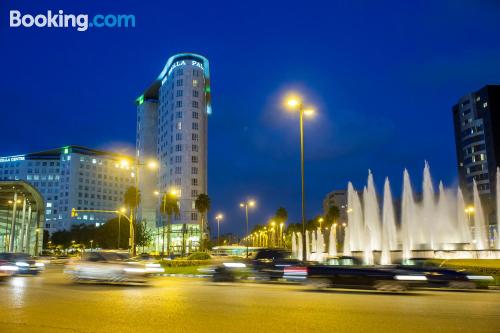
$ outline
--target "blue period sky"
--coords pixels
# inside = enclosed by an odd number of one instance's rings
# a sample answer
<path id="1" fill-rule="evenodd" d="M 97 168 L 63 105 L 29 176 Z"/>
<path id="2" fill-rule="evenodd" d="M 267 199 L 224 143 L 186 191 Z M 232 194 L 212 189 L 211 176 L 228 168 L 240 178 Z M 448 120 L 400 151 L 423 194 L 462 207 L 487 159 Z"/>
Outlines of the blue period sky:
<path id="1" fill-rule="evenodd" d="M 399 196 L 403 168 L 408 168 L 418 192 L 424 160 L 429 160 L 434 180 L 442 179 L 449 187 L 456 183 L 456 164 L 451 107 L 459 97 L 484 85 L 500 83 L 500 4 L 496 1 L 186 1 L 2 1 L 0 5 L 1 75 L 0 84 L 0 156 L 24 153 L 72 144 L 104 149 L 133 150 L 136 120 L 134 100 L 160 72 L 168 57 L 179 52 L 197 52 L 210 60 L 214 111 L 209 120 L 209 194 L 212 199 L 212 213 L 220 211 L 226 215 L 222 231 L 241 232 L 244 225 L 244 215 L 237 203 L 248 197 L 256 198 L 258 205 L 250 216 L 252 224 L 265 222 L 280 205 L 288 209 L 291 221 L 300 219 L 299 119 L 282 108 L 281 99 L 288 90 L 300 91 L 306 101 L 317 108 L 317 116 L 305 124 L 307 217 L 320 213 L 322 198 L 331 190 L 344 188 L 350 179 L 358 189 L 364 185 L 369 167 L 373 172 L 380 192 L 385 176 L 390 177 L 394 193 Z M 70 29 L 13 29 L 8 26 L 9 12 L 14 9 L 33 14 L 62 9 L 67 13 L 106 14 L 134 14 L 137 27 L 126 29 L 90 29 L 83 33 Z"/>

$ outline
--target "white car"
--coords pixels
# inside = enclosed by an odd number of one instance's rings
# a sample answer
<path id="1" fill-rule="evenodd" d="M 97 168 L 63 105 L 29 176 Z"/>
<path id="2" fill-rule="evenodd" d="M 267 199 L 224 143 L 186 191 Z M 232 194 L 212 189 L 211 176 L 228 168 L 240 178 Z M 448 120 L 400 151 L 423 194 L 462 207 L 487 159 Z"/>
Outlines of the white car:
<path id="1" fill-rule="evenodd" d="M 150 273 L 146 268 L 144 264 L 127 261 L 127 255 L 114 252 L 92 252 L 84 255 L 83 259 L 70 262 L 66 266 L 65 273 L 70 275 L 75 282 L 90 282 L 113 283 L 122 284 L 137 283 L 142 284 L 147 282 Z"/>
<path id="2" fill-rule="evenodd" d="M 9 263 L 10 262 L 4 260 L 0 260 L 0 281 L 6 280 L 7 279 L 14 275 L 20 269 L 15 265 L 13 265 Z"/>

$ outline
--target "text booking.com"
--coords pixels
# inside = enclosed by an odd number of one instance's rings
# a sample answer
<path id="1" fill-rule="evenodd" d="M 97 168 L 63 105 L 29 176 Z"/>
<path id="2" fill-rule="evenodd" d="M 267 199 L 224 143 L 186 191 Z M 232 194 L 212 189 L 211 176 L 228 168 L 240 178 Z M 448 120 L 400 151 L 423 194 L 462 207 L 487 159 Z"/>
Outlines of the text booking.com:
<path id="1" fill-rule="evenodd" d="M 89 14 L 67 14 L 62 10 L 55 12 L 48 10 L 46 14 L 38 14 L 34 15 L 28 14 L 23 14 L 18 10 L 10 10 L 10 28 L 16 28 L 23 27 L 27 28 L 31 27 L 46 28 L 73 28 L 81 32 L 86 31 L 90 28 L 131 28 L 135 27 L 135 15 L 125 15 L 121 14 L 117 15 L 111 14 L 104 15 L 100 14 L 95 15 L 89 18 Z"/>

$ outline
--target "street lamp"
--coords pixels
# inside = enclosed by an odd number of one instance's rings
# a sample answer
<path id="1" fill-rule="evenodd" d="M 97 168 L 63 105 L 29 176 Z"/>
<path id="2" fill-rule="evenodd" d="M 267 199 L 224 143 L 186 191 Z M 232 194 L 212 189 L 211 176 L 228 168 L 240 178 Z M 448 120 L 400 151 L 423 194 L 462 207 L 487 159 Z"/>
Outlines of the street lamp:
<path id="1" fill-rule="evenodd" d="M 250 234 L 249 233 L 248 226 L 248 208 L 250 207 L 254 207 L 255 205 L 255 201 L 251 200 L 249 200 L 243 203 L 240 203 L 240 207 L 244 208 L 245 209 L 246 225 L 246 235 Z M 247 259 L 249 257 L 248 240 L 246 240 L 246 255 Z"/>
<path id="2" fill-rule="evenodd" d="M 119 210 L 118 215 L 118 230 L 117 245 L 117 249 L 120 249 L 120 245 L 121 229 L 121 216 L 125 214 L 126 210 L 126 208 L 125 207 L 121 207 Z"/>
<path id="3" fill-rule="evenodd" d="M 304 160 L 304 131 L 303 120 L 304 116 L 310 116 L 314 114 L 314 110 L 310 108 L 304 108 L 302 102 L 300 98 L 296 96 L 288 96 L 285 100 L 286 105 L 289 109 L 299 111 L 300 129 L 300 137 L 301 159 L 301 190 L 302 196 L 301 205 L 302 211 L 301 215 L 302 219 L 302 256 L 303 260 L 307 260 L 306 256 L 307 254 L 306 249 L 305 222 L 305 201 Z"/>
<path id="4" fill-rule="evenodd" d="M 224 219 L 223 218 L 223 215 L 219 213 L 220 214 L 217 214 L 215 218 L 217 222 L 217 245 L 220 245 L 220 220 Z"/>
<path id="5" fill-rule="evenodd" d="M 320 229 L 321 231 L 323 221 L 324 221 L 323 217 L 320 217 L 318 220 Z"/>
<path id="6" fill-rule="evenodd" d="M 284 241 L 283 232 L 284 222 L 281 222 L 280 225 L 280 238 L 279 245 L 280 247 L 284 247 L 283 244 L 284 246 Z"/>

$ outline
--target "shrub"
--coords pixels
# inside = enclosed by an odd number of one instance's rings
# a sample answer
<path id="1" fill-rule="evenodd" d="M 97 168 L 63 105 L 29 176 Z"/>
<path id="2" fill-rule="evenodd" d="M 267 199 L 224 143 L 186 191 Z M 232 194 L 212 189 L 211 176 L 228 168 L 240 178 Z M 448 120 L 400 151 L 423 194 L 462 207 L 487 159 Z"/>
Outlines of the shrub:
<path id="1" fill-rule="evenodd" d="M 202 252 L 196 252 L 191 254 L 190 254 L 187 259 L 188 260 L 207 260 L 211 259 L 211 257 L 208 253 Z"/>

